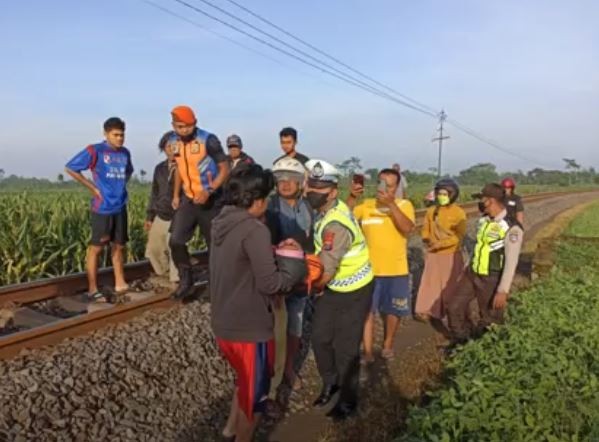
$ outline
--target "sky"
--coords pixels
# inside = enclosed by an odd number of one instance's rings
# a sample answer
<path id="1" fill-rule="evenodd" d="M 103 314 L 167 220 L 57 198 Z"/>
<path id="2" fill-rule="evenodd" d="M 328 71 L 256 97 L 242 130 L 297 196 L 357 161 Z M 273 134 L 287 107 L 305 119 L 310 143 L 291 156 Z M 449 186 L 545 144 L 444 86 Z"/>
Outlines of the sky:
<path id="1" fill-rule="evenodd" d="M 223 142 L 232 132 L 241 135 L 246 152 L 267 165 L 279 155 L 278 130 L 289 125 L 299 130 L 299 152 L 335 163 L 354 155 L 362 159 L 363 166 L 381 168 L 398 161 L 403 169 L 424 170 L 437 165 L 436 120 L 356 88 L 276 52 L 171 0 L 152 0 L 197 24 L 191 24 L 157 9 L 142 0 L 25 0 L 3 4 L 0 19 L 0 167 L 8 174 L 55 178 L 72 155 L 87 145 L 102 140 L 102 121 L 116 115 L 127 122 L 127 141 L 136 169 L 150 171 L 161 158 L 156 147 L 161 134 L 170 128 L 170 108 L 183 103 L 194 107 L 200 126 L 216 134 Z M 448 116 L 528 160 L 503 153 L 447 125 L 442 171 L 454 173 L 478 162 L 493 162 L 502 170 L 563 167 L 562 157 L 575 158 L 584 166 L 599 167 L 599 3 L 595 0 L 503 0 L 499 2 L 467 0 L 442 1 L 352 0 L 314 1 L 236 0 L 257 13 L 384 84 L 435 109 L 444 108 Z M 281 38 L 286 37 L 223 0 L 209 0 Z M 199 0 L 186 0 L 191 4 L 233 22 Z M 243 48 L 211 32 L 217 32 L 252 49 Z"/>

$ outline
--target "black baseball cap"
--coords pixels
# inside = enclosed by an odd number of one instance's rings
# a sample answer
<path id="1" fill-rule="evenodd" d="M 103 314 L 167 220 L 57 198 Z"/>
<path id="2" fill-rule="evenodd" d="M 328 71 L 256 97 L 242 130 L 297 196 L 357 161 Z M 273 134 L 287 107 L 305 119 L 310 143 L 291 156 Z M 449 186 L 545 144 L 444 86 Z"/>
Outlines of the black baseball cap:
<path id="1" fill-rule="evenodd" d="M 478 193 L 472 194 L 472 198 L 476 199 L 480 199 L 484 197 L 491 198 L 495 199 L 502 202 L 505 198 L 505 191 L 501 185 L 496 183 L 489 183 L 484 186 L 482 190 Z"/>
<path id="2" fill-rule="evenodd" d="M 243 147 L 241 138 L 238 135 L 235 134 L 231 135 L 227 138 L 227 147 L 229 148 L 233 147 L 237 147 L 241 149 Z"/>

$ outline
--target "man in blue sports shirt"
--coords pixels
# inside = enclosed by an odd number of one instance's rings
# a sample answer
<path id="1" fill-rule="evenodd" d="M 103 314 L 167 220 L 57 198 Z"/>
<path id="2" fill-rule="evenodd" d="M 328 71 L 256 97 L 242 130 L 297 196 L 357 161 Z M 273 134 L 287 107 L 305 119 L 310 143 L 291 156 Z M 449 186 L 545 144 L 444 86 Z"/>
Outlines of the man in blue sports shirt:
<path id="1" fill-rule="evenodd" d="M 98 257 L 106 245 L 110 244 L 115 280 L 115 290 L 117 294 L 127 292 L 128 286 L 124 277 L 124 263 L 123 250 L 128 240 L 127 219 L 127 204 L 128 196 L 126 186 L 133 172 L 130 151 L 123 146 L 125 137 L 125 122 L 116 117 L 112 117 L 105 121 L 104 126 L 105 141 L 88 146 L 72 158 L 66 165 L 65 171 L 74 179 L 86 187 L 93 195 L 91 202 L 91 240 L 87 251 L 86 266 L 88 278 L 88 295 L 91 301 L 107 302 L 107 296 L 98 290 L 97 281 Z M 84 177 L 80 172 L 91 169 L 93 182 Z"/>

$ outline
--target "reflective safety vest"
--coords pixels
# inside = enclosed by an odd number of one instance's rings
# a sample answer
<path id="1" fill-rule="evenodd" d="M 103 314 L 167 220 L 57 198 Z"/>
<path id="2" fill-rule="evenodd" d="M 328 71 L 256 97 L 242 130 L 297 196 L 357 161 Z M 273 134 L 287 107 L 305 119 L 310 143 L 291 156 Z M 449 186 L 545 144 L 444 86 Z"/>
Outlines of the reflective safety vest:
<path id="1" fill-rule="evenodd" d="M 344 293 L 355 291 L 365 286 L 373 280 L 374 276 L 369 258 L 369 254 L 365 239 L 358 223 L 355 219 L 352 213 L 345 203 L 338 201 L 336 205 L 325 213 L 323 217 L 316 222 L 315 227 L 314 241 L 316 254 L 320 254 L 323 246 L 323 234 L 327 226 L 332 222 L 336 222 L 344 226 L 351 232 L 352 242 L 350 249 L 342 258 L 337 272 L 327 286 L 331 291 Z"/>
<path id="2" fill-rule="evenodd" d="M 491 273 L 498 273 L 502 271 L 504 266 L 504 252 L 505 240 L 507 233 L 512 226 L 517 225 L 516 221 L 506 217 L 498 221 L 486 216 L 479 220 L 477 235 L 477 240 L 471 265 L 474 273 L 483 276 L 487 276 Z"/>
<path id="3" fill-rule="evenodd" d="M 171 148 L 174 154 L 179 174 L 181 178 L 185 195 L 191 199 L 198 195 L 202 190 L 206 190 L 209 186 L 208 171 L 214 180 L 218 174 L 218 167 L 212 158 L 207 154 L 206 143 L 209 133 L 198 128 L 194 139 L 190 142 L 184 143 L 178 135 L 174 132 L 169 138 L 167 143 Z"/>

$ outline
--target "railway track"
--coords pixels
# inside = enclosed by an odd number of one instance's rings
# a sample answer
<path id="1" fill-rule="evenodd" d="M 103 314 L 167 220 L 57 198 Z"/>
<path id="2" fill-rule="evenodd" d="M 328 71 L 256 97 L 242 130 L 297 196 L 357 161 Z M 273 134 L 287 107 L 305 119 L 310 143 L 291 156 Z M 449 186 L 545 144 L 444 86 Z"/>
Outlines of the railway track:
<path id="1" fill-rule="evenodd" d="M 66 338 L 77 336 L 97 329 L 107 324 L 125 321 L 148 310 L 173 307 L 177 302 L 170 299 L 169 290 L 163 287 L 157 291 L 152 287 L 126 295 L 129 299 L 124 303 L 102 305 L 87 303 L 81 293 L 87 289 L 87 280 L 84 272 L 70 275 L 31 282 L 0 287 L 0 359 L 10 358 L 25 348 L 37 348 L 42 346 L 55 344 Z M 147 260 L 125 266 L 126 277 L 128 281 L 145 280 L 151 276 L 151 266 Z M 197 283 L 198 289 L 207 286 L 208 282 L 206 273 L 208 261 L 207 252 L 194 253 L 197 270 L 204 275 Z M 563 191 L 531 195 L 523 198 L 524 202 L 528 204 L 566 195 Z M 110 285 L 112 278 L 112 268 L 100 269 L 98 277 L 100 285 Z M 467 203 L 462 205 L 469 218 L 479 215 L 477 203 Z M 417 225 L 421 227 L 426 209 L 416 211 Z M 8 322 L 2 313 L 10 312 L 12 316 Z"/>

